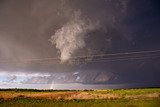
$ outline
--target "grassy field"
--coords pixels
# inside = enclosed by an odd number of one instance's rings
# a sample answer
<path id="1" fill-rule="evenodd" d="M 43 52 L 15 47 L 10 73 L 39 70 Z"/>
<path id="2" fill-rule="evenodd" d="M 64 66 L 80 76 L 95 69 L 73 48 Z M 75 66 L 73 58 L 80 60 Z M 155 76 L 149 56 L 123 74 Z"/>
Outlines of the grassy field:
<path id="1" fill-rule="evenodd" d="M 16 89 L 0 90 L 0 107 L 160 107 L 160 88 L 148 88 L 144 89 L 128 89 L 122 90 L 124 89 L 118 90 L 31 90 L 23 89 L 25 90 L 20 89 Z"/>

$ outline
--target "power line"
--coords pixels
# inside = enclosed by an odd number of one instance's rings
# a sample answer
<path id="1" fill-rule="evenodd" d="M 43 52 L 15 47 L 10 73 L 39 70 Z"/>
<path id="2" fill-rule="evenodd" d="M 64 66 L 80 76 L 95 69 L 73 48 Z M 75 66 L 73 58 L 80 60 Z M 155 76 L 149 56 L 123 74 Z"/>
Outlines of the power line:
<path id="1" fill-rule="evenodd" d="M 159 54 L 155 54 L 145 55 L 139 55 L 133 56 L 127 55 L 129 56 L 125 55 L 127 56 L 120 56 L 116 57 L 118 56 L 114 57 L 99 57 L 101 58 L 97 57 L 99 58 L 89 59 L 81 59 L 77 61 L 78 62 L 103 62 L 101 61 L 106 62 L 117 61 L 121 61 L 136 60 L 141 60 L 148 59 L 159 58 L 160 56 L 160 52 Z M 73 62 L 76 62 L 76 61 L 77 60 L 73 60 Z"/>
<path id="2" fill-rule="evenodd" d="M 160 58 L 160 55 L 156 55 L 158 56 L 150 56 L 136 57 L 124 58 L 110 59 L 103 58 L 101 59 L 91 60 L 87 62 L 109 62 L 118 61 L 122 61 L 135 60 L 143 60 L 147 59 Z"/>
<path id="3" fill-rule="evenodd" d="M 86 57 L 94 57 L 99 56 L 97 57 L 102 56 L 102 57 L 105 56 L 111 56 L 124 55 L 138 54 L 152 53 L 155 53 L 160 52 L 160 50 L 154 50 L 152 51 L 145 51 L 131 52 L 118 53 L 108 54 L 99 54 L 86 56 L 81 56 L 71 57 L 71 59 L 81 58 Z"/>
<path id="4" fill-rule="evenodd" d="M 75 62 L 77 61 L 78 62 L 82 62 L 80 61 L 85 62 L 83 61 L 89 62 L 99 60 L 99 61 L 103 60 L 110 61 L 125 60 L 136 59 L 143 59 L 150 58 L 159 57 L 160 55 L 160 50 L 154 50 L 152 51 L 146 51 L 130 52 L 119 53 L 109 54 L 100 54 L 92 55 L 78 56 L 72 57 L 68 60 Z M 27 62 L 39 64 L 42 63 L 53 63 L 53 61 L 60 62 L 60 58 L 33 58 L 31 59 L 15 60 L 4 60 L 2 61 L 1 59 L 0 63 L 10 64 L 11 63 L 29 63 Z"/>

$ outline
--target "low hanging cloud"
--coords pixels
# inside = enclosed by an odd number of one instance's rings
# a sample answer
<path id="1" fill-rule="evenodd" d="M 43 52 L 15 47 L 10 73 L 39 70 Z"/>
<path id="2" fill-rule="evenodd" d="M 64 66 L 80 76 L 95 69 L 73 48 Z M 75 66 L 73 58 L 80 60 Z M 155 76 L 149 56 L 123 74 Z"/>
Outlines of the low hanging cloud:
<path id="1" fill-rule="evenodd" d="M 70 20 L 70 21 L 63 25 L 62 28 L 58 29 L 53 36 L 52 35 L 50 40 L 52 44 L 56 46 L 60 53 L 60 59 L 62 63 L 66 62 L 71 58 L 72 54 L 79 49 L 84 48 L 86 44 L 84 38 L 85 40 L 85 35 L 90 32 L 98 28 L 98 23 L 92 23 L 91 20 L 87 19 L 86 20 L 81 18 L 81 13 L 80 11 L 76 11 L 73 16 Z"/>

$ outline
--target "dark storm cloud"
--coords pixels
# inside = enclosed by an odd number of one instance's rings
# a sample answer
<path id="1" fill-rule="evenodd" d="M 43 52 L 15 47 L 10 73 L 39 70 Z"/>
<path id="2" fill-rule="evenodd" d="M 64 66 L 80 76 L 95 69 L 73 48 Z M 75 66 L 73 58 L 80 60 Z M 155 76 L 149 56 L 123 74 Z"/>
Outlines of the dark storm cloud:
<path id="1" fill-rule="evenodd" d="M 110 27 L 113 26 L 115 21 L 117 21 L 124 17 L 124 14 L 122 14 L 126 10 L 127 6 L 123 6 L 128 4 L 125 4 L 128 1 L 124 0 L 124 3 L 121 3 L 119 0 L 115 0 L 112 2 L 111 1 L 104 1 L 104 0 L 101 1 L 94 0 L 90 0 L 90 1 L 80 1 L 79 0 L 75 1 L 66 0 L 66 1 L 47 0 L 47 1 L 36 1 L 36 0 L 33 1 L 30 1 L 30 0 L 5 1 L 2 3 L 3 4 L 1 8 L 1 36 L 7 40 L 1 40 L 1 41 L 13 42 L 13 43 L 10 44 L 14 44 L 14 42 L 20 45 L 24 46 L 24 50 L 28 50 L 28 49 L 25 49 L 25 47 L 30 49 L 29 50 L 33 55 L 35 54 L 35 58 L 38 54 L 42 54 L 43 56 L 46 56 L 46 53 L 48 52 L 49 55 L 52 51 L 53 50 L 55 51 L 54 47 L 52 47 L 53 49 L 50 49 L 51 47 L 49 47 L 50 46 L 50 43 L 48 42 L 48 40 L 50 38 L 51 34 L 54 34 L 55 33 L 55 30 L 59 29 L 61 26 L 67 22 L 69 18 L 71 18 L 72 17 L 73 13 L 72 12 L 80 10 L 82 14 L 82 17 L 89 18 L 90 20 L 96 21 L 96 20 L 99 21 L 102 26 L 103 23 L 105 27 Z M 43 48 L 44 52 L 42 51 L 42 48 Z M 1 54 L 3 51 L 1 51 Z M 8 44 L 7 42 L 6 44 Z M 37 48 L 35 49 L 35 47 Z M 44 53 L 45 55 L 43 55 Z M 19 56 L 21 56 L 20 54 Z M 107 29 L 104 29 L 107 30 Z M 47 50 L 47 51 L 44 51 Z M 16 52 L 19 53 L 19 52 Z M 23 56 L 22 56 L 23 59 Z M 25 52 L 24 53 L 25 54 Z"/>
<path id="2" fill-rule="evenodd" d="M 127 0 L 121 1 L 117 0 L 111 1 L 103 1 L 105 0 L 100 1 L 94 0 L 84 1 L 74 0 L 76 1 L 64 0 L 59 1 L 53 0 L 42 1 L 33 0 L 35 1 L 25 0 L 15 0 L 17 1 L 10 0 L 1 2 L 0 19 L 1 19 L 0 30 L 1 35 L 0 44 L 1 42 L 0 49 L 0 54 L 1 59 L 14 59 L 18 60 L 27 59 L 37 58 L 50 57 L 57 57 L 57 51 L 53 45 L 52 47 L 48 40 L 55 32 L 57 30 L 63 26 L 66 22 L 70 20 L 73 15 L 74 11 L 81 11 L 83 19 L 87 18 L 92 21 L 96 21 L 100 23 L 101 27 L 100 31 L 96 31 L 95 34 L 89 34 L 94 37 L 91 37 L 88 35 L 87 39 L 90 44 L 86 45 L 86 51 L 80 53 L 83 54 L 86 52 L 93 53 L 94 55 L 94 51 L 100 52 L 99 48 L 106 49 L 110 43 L 110 38 L 107 38 L 103 32 L 107 32 L 108 28 L 114 26 L 115 21 L 120 20 L 123 16 L 127 8 Z M 89 38 L 93 38 L 93 40 L 99 38 L 99 41 L 95 44 L 93 44 L 92 39 Z M 102 39 L 104 38 L 106 38 L 104 42 Z M 105 45 L 99 42 L 105 43 Z M 98 37 L 95 35 L 99 35 L 100 34 Z M 91 48 L 95 47 L 95 49 Z"/>
<path id="3" fill-rule="evenodd" d="M 160 81 L 156 75 L 158 75 L 159 69 L 158 65 L 160 63 L 158 59 L 156 60 L 158 64 L 156 66 L 155 62 L 152 59 L 148 60 L 133 61 L 111 62 L 106 63 L 102 62 L 95 63 L 93 62 L 84 64 L 77 65 L 61 64 L 57 61 L 32 62 L 9 63 L 1 63 L 5 61 L 17 60 L 20 61 L 26 59 L 53 57 L 60 57 L 59 51 L 56 47 L 56 45 L 52 45 L 49 39 L 53 36 L 55 37 L 56 33 L 63 28 L 66 28 L 66 24 L 70 23 L 73 18 L 75 12 L 81 12 L 80 23 L 83 20 L 91 22 L 91 26 L 95 23 L 99 24 L 97 28 L 84 33 L 83 41 L 85 44 L 72 53 L 72 56 L 97 54 L 106 53 L 111 53 L 148 50 L 154 50 L 159 49 L 160 45 L 159 30 L 160 24 L 159 3 L 155 0 L 141 0 L 137 1 L 125 0 L 2 0 L 0 3 L 0 57 L 1 61 L 0 66 L 1 71 L 19 71 L 23 70 L 23 72 L 69 72 L 75 71 L 78 69 L 90 72 L 87 75 L 93 74 L 95 78 L 92 78 L 93 81 L 96 80 L 96 77 L 100 78 L 97 74 L 98 71 L 103 71 L 99 75 L 106 75 L 106 78 L 111 77 L 107 73 L 114 75 L 110 82 L 115 83 L 120 83 L 144 81 L 150 81 L 146 78 L 151 78 L 150 82 L 155 82 L 154 77 L 159 81 Z M 110 79 L 106 79 L 107 83 Z M 143 77 L 144 73 L 146 74 L 145 77 Z M 134 80 L 136 76 L 138 79 Z M 153 75 L 151 71 L 154 73 Z"/>

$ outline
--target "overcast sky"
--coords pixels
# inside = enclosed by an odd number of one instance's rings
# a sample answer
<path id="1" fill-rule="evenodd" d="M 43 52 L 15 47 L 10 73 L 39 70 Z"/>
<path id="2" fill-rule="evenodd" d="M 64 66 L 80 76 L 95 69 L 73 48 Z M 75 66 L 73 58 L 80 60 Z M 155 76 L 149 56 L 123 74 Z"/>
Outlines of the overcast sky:
<path id="1" fill-rule="evenodd" d="M 59 83 L 63 84 L 70 83 L 97 84 L 134 84 L 131 86 L 135 88 L 135 84 L 142 84 L 140 86 L 155 87 L 160 86 L 160 66 L 160 58 L 153 55 L 150 57 L 138 59 L 117 60 L 115 57 L 114 61 L 102 60 L 95 61 L 93 55 L 111 54 L 149 51 L 156 51 L 160 49 L 160 2 L 157 0 L 0 0 L 0 88 L 9 87 L 12 83 L 21 84 L 48 84 Z M 78 56 L 90 56 L 88 61 L 84 60 L 80 61 L 77 57 L 75 63 L 71 59 Z M 36 85 L 31 88 L 39 88 Z"/>

